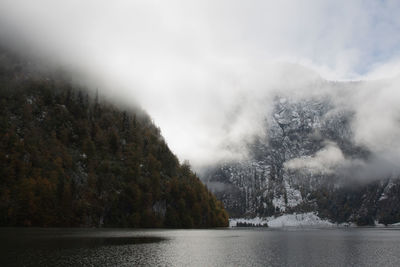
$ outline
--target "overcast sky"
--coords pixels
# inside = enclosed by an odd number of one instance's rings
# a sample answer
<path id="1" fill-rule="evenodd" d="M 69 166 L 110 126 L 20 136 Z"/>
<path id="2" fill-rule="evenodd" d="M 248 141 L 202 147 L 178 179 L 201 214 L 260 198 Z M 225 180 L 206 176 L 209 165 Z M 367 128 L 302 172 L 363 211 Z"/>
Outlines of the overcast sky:
<path id="1" fill-rule="evenodd" d="M 285 87 L 290 79 L 300 83 L 304 77 L 314 79 L 317 75 L 330 80 L 367 80 L 397 75 L 400 69 L 400 1 L 354 0 L 255 1 L 215 0 L 190 1 L 74 0 L 0 0 L 0 38 L 16 47 L 30 51 L 75 70 L 82 71 L 97 81 L 104 93 L 126 103 L 138 102 L 150 115 L 161 129 L 169 145 L 181 160 L 188 159 L 194 164 L 198 165 L 229 156 L 229 150 L 224 149 L 229 143 L 236 144 L 245 137 L 260 130 L 257 123 L 265 114 L 265 110 L 254 104 L 254 100 L 267 99 L 270 88 Z M 399 102 L 397 86 L 392 84 L 385 94 L 395 107 Z M 312 69 L 316 74 L 299 69 L 282 70 L 280 62 L 295 63 Z M 367 97 L 372 106 L 381 106 L 381 102 L 377 103 Z M 242 105 L 239 116 L 235 116 L 238 103 Z M 369 127 L 359 121 L 363 130 Z M 365 115 L 369 112 L 368 107 L 363 107 Z M 390 114 L 398 114 L 392 108 Z"/>

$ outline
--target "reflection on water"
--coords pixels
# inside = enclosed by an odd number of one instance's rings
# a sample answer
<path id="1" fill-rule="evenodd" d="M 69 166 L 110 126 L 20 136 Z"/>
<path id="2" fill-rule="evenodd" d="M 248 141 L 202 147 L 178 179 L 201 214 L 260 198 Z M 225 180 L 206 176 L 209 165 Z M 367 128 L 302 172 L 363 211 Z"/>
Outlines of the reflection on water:
<path id="1" fill-rule="evenodd" d="M 284 229 L 280 230 L 262 229 L 187 230 L 137 230 L 115 229 L 20 229 L 2 228 L 0 232 L 0 261 L 2 266 L 132 266 L 136 265 L 187 266 L 224 266 L 228 265 L 241 266 L 342 266 L 346 265 L 393 266 L 400 266 L 400 230 L 385 228 L 380 229 L 368 228 L 346 229 Z"/>

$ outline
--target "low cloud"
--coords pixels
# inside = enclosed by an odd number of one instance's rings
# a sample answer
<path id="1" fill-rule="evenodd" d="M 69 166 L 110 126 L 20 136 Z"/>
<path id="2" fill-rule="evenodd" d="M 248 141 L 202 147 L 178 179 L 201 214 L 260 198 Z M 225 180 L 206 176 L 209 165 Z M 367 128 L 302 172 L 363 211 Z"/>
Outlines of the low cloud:
<path id="1" fill-rule="evenodd" d="M 326 142 L 324 147 L 312 156 L 306 156 L 298 158 L 292 159 L 284 163 L 284 167 L 289 170 L 293 170 L 307 172 L 313 174 L 333 174 L 338 168 L 342 167 L 346 164 L 346 160 L 343 153 L 340 149 L 335 143 L 331 142 Z"/>

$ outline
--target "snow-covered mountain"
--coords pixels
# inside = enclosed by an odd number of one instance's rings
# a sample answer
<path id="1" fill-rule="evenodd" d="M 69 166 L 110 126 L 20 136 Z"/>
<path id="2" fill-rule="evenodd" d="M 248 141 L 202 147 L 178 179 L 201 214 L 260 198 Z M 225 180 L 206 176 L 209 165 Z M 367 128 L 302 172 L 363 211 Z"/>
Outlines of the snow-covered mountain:
<path id="1" fill-rule="evenodd" d="M 375 222 L 392 223 L 400 221 L 400 183 L 393 176 L 377 177 L 368 180 L 360 178 L 360 171 L 372 155 L 368 148 L 355 142 L 352 125 L 355 114 L 352 109 L 338 108 L 337 103 L 328 96 L 299 97 L 276 96 L 272 102 L 272 112 L 267 112 L 263 122 L 264 134 L 247 142 L 248 156 L 241 160 L 225 162 L 209 167 L 202 177 L 223 202 L 231 217 L 263 217 L 300 212 L 316 212 L 321 216 L 336 222 L 356 222 L 361 225 Z"/>

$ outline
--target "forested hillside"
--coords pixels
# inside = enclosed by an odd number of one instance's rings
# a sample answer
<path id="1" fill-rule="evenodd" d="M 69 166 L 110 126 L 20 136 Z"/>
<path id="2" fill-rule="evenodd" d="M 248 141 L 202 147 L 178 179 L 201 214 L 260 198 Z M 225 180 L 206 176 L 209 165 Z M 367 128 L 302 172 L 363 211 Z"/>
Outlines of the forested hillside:
<path id="1" fill-rule="evenodd" d="M 123 110 L 98 97 L 96 93 L 91 95 L 61 78 L 35 73 L 26 61 L 18 60 L 7 53 L 0 53 L 0 226 L 70 226 L 145 227 L 209 227 L 228 226 L 228 217 L 222 205 L 191 170 L 188 164 L 181 165 L 169 149 L 159 130 L 144 112 Z"/>

